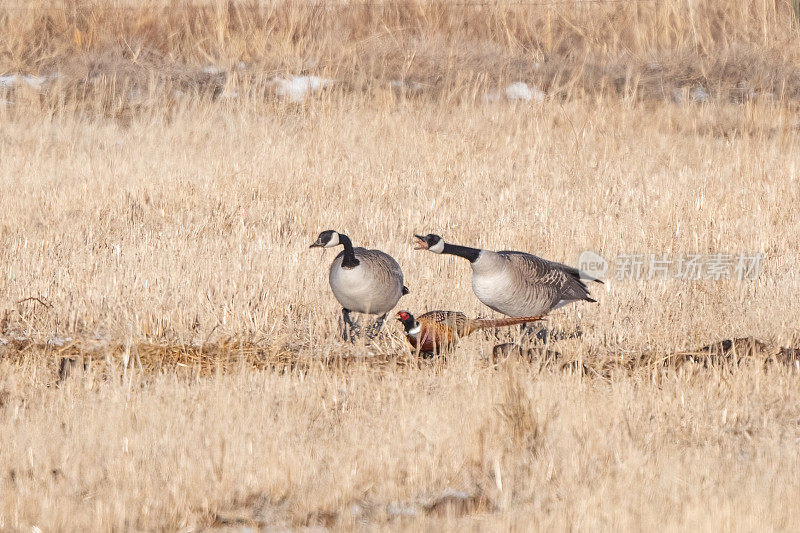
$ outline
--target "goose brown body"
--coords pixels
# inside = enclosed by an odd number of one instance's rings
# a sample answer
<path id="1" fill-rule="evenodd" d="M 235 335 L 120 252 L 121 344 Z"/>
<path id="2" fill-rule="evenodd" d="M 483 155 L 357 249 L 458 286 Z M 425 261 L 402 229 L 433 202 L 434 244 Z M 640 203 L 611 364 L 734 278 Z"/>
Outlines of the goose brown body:
<path id="1" fill-rule="evenodd" d="M 353 340 L 360 328 L 352 319 L 351 312 L 379 315 L 372 327 L 370 336 L 374 337 L 380 330 L 389 311 L 394 308 L 401 297 L 409 292 L 403 283 L 403 274 L 397 262 L 384 251 L 353 247 L 352 242 L 348 236 L 333 230 L 326 230 L 320 233 L 316 241 L 310 247 L 330 248 L 340 246 L 344 248 L 334 259 L 329 270 L 329 284 L 335 297 L 342 307 L 342 317 L 344 321 L 343 336 L 345 340 Z"/>
<path id="2" fill-rule="evenodd" d="M 329 281 L 333 294 L 343 308 L 362 313 L 382 315 L 392 310 L 404 293 L 403 274 L 399 265 L 392 257 L 381 251 L 358 247 L 352 249 L 359 265 L 348 268 L 343 266 L 345 251 L 340 252 L 332 262 L 329 273 Z"/>
<path id="3" fill-rule="evenodd" d="M 593 302 L 587 287 L 581 279 L 579 270 L 566 265 L 546 260 L 531 254 L 513 251 L 498 251 L 481 250 L 480 256 L 472 265 L 472 289 L 480 301 L 492 309 L 503 314 L 514 317 L 542 315 L 570 302 L 583 300 Z"/>
<path id="4" fill-rule="evenodd" d="M 429 250 L 435 253 L 455 255 L 469 260 L 472 268 L 472 285 L 474 293 L 481 302 L 497 312 L 513 317 L 537 316 L 546 314 L 552 310 L 575 301 L 596 302 L 591 298 L 584 280 L 602 282 L 570 266 L 540 258 L 532 254 L 516 251 L 495 251 L 448 244 L 439 235 L 429 234 L 425 236 L 416 235 L 416 248 Z"/>

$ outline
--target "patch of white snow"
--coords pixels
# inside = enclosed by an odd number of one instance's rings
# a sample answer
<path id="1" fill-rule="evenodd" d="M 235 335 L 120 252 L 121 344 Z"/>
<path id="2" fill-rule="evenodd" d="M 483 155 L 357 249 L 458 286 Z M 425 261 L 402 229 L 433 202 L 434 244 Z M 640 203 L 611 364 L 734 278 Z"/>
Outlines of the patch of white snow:
<path id="1" fill-rule="evenodd" d="M 303 102 L 309 94 L 318 93 L 323 89 L 328 87 L 335 81 L 328 79 L 322 78 L 315 76 L 292 76 L 287 79 L 275 77 L 273 81 L 276 87 L 276 91 L 279 96 L 287 98 L 295 102 Z"/>
<path id="2" fill-rule="evenodd" d="M 394 91 L 401 92 L 403 91 L 408 92 L 420 92 L 424 89 L 424 85 L 418 82 L 411 81 L 407 80 L 393 80 L 390 82 L 390 86 Z"/>
<path id="3" fill-rule="evenodd" d="M 505 95 L 509 100 L 542 101 L 545 99 L 545 94 L 535 86 L 533 87 L 528 86 L 525 82 L 514 82 L 507 86 L 505 90 Z"/>
<path id="4" fill-rule="evenodd" d="M 692 93 L 692 98 L 697 102 L 702 103 L 708 101 L 710 98 L 710 94 L 702 87 L 696 87 Z"/>
<path id="5" fill-rule="evenodd" d="M 55 336 L 57 337 L 53 337 L 47 341 L 47 344 L 59 347 L 61 347 L 73 340 L 71 337 L 61 337 Z"/>
<path id="6" fill-rule="evenodd" d="M 0 75 L 0 87 L 8 87 L 8 88 L 25 84 L 37 91 L 41 90 L 46 83 L 52 79 L 59 76 L 58 75 L 48 76 L 38 76 L 14 74 Z"/>

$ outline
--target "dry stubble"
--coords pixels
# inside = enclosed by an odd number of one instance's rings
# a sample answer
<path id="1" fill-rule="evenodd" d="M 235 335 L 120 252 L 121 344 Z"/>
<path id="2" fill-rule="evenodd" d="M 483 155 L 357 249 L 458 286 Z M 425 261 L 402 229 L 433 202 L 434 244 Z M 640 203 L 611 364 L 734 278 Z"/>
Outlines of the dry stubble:
<path id="1" fill-rule="evenodd" d="M 761 252 L 765 256 L 758 281 L 615 280 L 596 290 L 597 305 L 580 304 L 555 315 L 552 323 L 569 328 L 579 321 L 585 335 L 555 346 L 569 361 L 623 361 L 643 351 L 664 354 L 734 336 L 755 336 L 775 347 L 795 343 L 800 246 L 797 125 L 791 102 L 755 101 L 743 104 L 679 105 L 613 98 L 553 99 L 542 104 L 478 103 L 470 98 L 402 100 L 381 92 L 333 91 L 300 107 L 267 103 L 259 96 L 224 102 L 199 99 L 131 114 L 122 121 L 45 105 L 37 111 L 0 110 L 0 309 L 5 309 L 0 356 L 0 528 L 44 530 L 194 528 L 230 525 L 355 525 L 458 529 L 467 526 L 568 529 L 788 529 L 798 522 L 798 379 L 796 369 L 756 364 L 662 369 L 651 364 L 584 376 L 512 360 L 493 368 L 483 361 L 494 341 L 477 335 L 464 341 L 447 362 L 411 363 L 395 323 L 373 348 L 383 362 L 322 365 L 321 357 L 364 354 L 368 348 L 344 346 L 336 340 L 337 307 L 326 285 L 326 271 L 333 254 L 306 249 L 321 229 L 345 230 L 357 244 L 380 247 L 399 259 L 412 292 L 400 305 L 415 312 L 439 307 L 486 314 L 471 292 L 465 262 L 411 250 L 411 233 L 436 231 L 458 243 L 527 250 L 572 264 L 584 248 L 614 259 L 619 253 Z M 258 343 L 268 353 L 304 360 L 305 365 L 278 369 L 233 364 L 214 368 L 121 369 L 123 356 L 112 345 L 221 343 L 230 337 Z M 93 345 L 96 357 L 81 375 L 56 385 L 58 347 L 11 350 L 16 336 L 43 342 L 65 335 Z M 465 492 L 451 506 L 443 504 L 452 489 Z"/>

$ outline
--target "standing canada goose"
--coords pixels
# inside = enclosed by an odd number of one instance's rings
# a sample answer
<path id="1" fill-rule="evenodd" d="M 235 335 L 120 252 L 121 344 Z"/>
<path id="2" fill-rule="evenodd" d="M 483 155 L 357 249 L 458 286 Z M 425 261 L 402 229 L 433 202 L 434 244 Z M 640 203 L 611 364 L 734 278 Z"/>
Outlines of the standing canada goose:
<path id="1" fill-rule="evenodd" d="M 470 261 L 473 273 L 472 280 L 473 291 L 480 301 L 495 311 L 512 317 L 535 316 L 545 315 L 552 310 L 575 301 L 596 302 L 590 296 L 583 279 L 602 283 L 575 268 L 543 259 L 534 255 L 516 251 L 493 251 L 448 244 L 439 235 L 429 234 L 425 236 L 415 235 L 415 249 L 425 249 L 438 254 L 448 254 L 462 257 Z"/>
<path id="2" fill-rule="evenodd" d="M 437 310 L 427 312 L 417 318 L 407 311 L 401 311 L 397 313 L 397 318 L 403 325 L 407 339 L 413 348 L 418 349 L 420 353 L 427 354 L 437 353 L 444 349 L 451 348 L 459 338 L 465 337 L 480 329 L 509 326 L 540 320 L 542 316 L 530 316 L 500 319 L 470 319 L 462 312 Z"/>
<path id="3" fill-rule="evenodd" d="M 329 283 L 335 297 L 342 306 L 342 313 L 345 325 L 344 334 L 345 340 L 351 339 L 357 328 L 350 315 L 352 311 L 380 316 L 373 326 L 373 335 L 379 331 L 389 311 L 393 309 L 401 297 L 409 292 L 403 283 L 403 276 L 400 266 L 392 257 L 381 251 L 362 248 L 354 248 L 348 236 L 332 230 L 327 230 L 320 233 L 317 239 L 309 248 L 318 247 L 328 248 L 342 245 L 345 249 L 337 255 L 331 265 L 329 273 Z"/>

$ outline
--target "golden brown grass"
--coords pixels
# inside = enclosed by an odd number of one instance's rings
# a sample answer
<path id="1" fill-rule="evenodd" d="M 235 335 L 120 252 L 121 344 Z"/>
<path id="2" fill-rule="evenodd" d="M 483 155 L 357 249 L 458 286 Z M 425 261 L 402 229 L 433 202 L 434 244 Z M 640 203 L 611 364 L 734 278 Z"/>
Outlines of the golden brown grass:
<path id="1" fill-rule="evenodd" d="M 54 334 L 82 340 L 101 354 L 83 377 L 57 385 L 58 350 L 32 349 L 18 357 L 5 346 L 2 373 L 2 526 L 79 529 L 203 527 L 229 521 L 253 524 L 436 524 L 456 528 L 475 520 L 488 526 L 597 527 L 785 527 L 795 522 L 797 410 L 797 374 L 789 367 L 748 364 L 674 371 L 649 364 L 595 377 L 511 362 L 496 369 L 482 361 L 496 340 L 468 338 L 447 362 L 411 365 L 396 323 L 373 347 L 342 346 L 336 334 L 337 307 L 325 283 L 330 255 L 306 249 L 319 230 L 331 227 L 349 232 L 357 243 L 379 246 L 399 259 L 413 293 L 400 304 L 414 311 L 443 307 L 485 314 L 470 289 L 467 264 L 411 250 L 409 238 L 413 231 L 438 231 L 456 241 L 529 250 L 572 263 L 586 247 L 612 258 L 622 251 L 762 251 L 766 258 L 758 281 L 612 281 L 596 292 L 599 304 L 573 306 L 552 319 L 567 330 L 579 321 L 585 335 L 555 345 L 568 361 L 632 360 L 644 351 L 666 354 L 732 336 L 753 335 L 776 347 L 794 342 L 798 252 L 796 164 L 797 136 L 789 114 L 771 105 L 642 107 L 621 102 L 458 106 L 376 102 L 341 96 L 294 108 L 200 104 L 181 110 L 169 123 L 154 115 L 136 115 L 130 123 L 68 116 L 16 118 L 3 127 L 0 219 L 4 339 L 26 337 L 45 344 Z M 125 345 L 219 343 L 232 336 L 256 344 L 267 353 L 310 361 L 375 353 L 384 363 L 308 364 L 293 369 L 224 365 L 207 369 L 189 359 L 183 371 L 170 361 L 152 373 L 132 362 L 124 369 Z M 450 488 L 474 496 L 474 513 L 442 518 L 424 511 Z M 399 519 L 398 508 L 417 515 Z"/>
<path id="2" fill-rule="evenodd" d="M 431 4 L 249 6 L 218 4 L 206 9 L 111 9 L 102 2 L 58 10 L 0 8 L 0 24 L 6 32 L 0 70 L 25 73 L 64 72 L 66 77 L 40 93 L 20 84 L 9 89 L 0 117 L 0 530 L 186 529 L 314 526 L 381 529 L 678 529 L 779 530 L 799 523 L 800 373 L 785 346 L 796 346 L 800 257 L 798 131 L 791 75 L 773 66 L 794 57 L 791 9 L 786 3 L 670 2 L 540 6 L 501 4 L 492 9 Z M 612 259 L 621 253 L 760 252 L 765 255 L 757 281 L 613 280 L 592 290 L 599 303 L 574 305 L 554 313 L 549 325 L 584 335 L 554 342 L 558 365 L 514 354 L 496 363 L 490 360 L 494 344 L 511 340 L 512 332 L 470 336 L 446 360 L 417 361 L 393 322 L 374 344 L 344 345 L 337 336 L 338 307 L 326 284 L 332 254 L 306 248 L 322 229 L 346 231 L 357 244 L 379 247 L 398 258 L 411 291 L 399 305 L 414 312 L 442 307 L 487 316 L 470 289 L 469 268 L 464 261 L 411 250 L 411 233 L 432 231 L 460 243 L 525 250 L 572 264 L 586 248 Z M 614 64 L 629 54 L 644 73 L 657 60 L 665 78 L 653 86 L 719 89 L 705 106 L 650 96 L 639 81 L 614 85 Z M 301 104 L 288 104 L 267 93 L 272 75 L 301 72 L 337 78 L 341 84 Z M 519 78 L 548 90 L 546 102 L 482 102 L 482 94 Z M 226 69 L 221 83 L 238 98 L 189 91 L 167 98 L 210 62 Z M 758 353 L 706 360 L 698 347 L 736 336 L 762 339 Z M 720 85 L 681 76 L 668 57 L 696 58 Z M 414 98 L 397 97 L 385 83 L 395 78 L 428 82 L 434 89 Z M 760 64 L 725 62 L 734 49 L 765 57 Z M 729 98 L 743 77 L 762 98 Z M 117 97 L 133 87 L 148 87 L 141 106 Z M 524 69 L 514 58 L 546 64 L 551 79 Z M 57 377 L 62 357 L 77 359 L 67 380 Z M 574 68 L 588 56 L 612 70 Z M 238 60 L 248 62 L 247 75 L 231 75 Z M 471 15 L 458 25 L 459 8 Z"/>
<path id="3" fill-rule="evenodd" d="M 271 92 L 270 80 L 286 74 L 311 73 L 338 80 L 340 91 L 373 94 L 386 91 L 393 80 L 421 85 L 423 96 L 449 101 L 471 100 L 510 81 L 522 80 L 535 84 L 554 99 L 607 95 L 662 101 L 699 87 L 720 100 L 777 99 L 796 104 L 800 94 L 798 20 L 788 0 L 742 2 L 735 0 L 587 0 L 545 2 L 343 1 L 276 2 L 254 1 L 162 2 L 125 2 L 75 0 L 62 2 L 7 3 L 0 8 L 0 72 L 59 76 L 33 102 L 51 110 L 81 106 L 117 116 L 134 107 L 162 107 L 178 91 L 202 95 L 236 94 L 261 100 Z"/>

